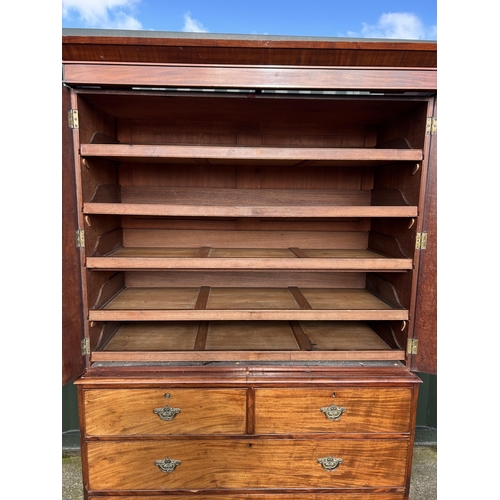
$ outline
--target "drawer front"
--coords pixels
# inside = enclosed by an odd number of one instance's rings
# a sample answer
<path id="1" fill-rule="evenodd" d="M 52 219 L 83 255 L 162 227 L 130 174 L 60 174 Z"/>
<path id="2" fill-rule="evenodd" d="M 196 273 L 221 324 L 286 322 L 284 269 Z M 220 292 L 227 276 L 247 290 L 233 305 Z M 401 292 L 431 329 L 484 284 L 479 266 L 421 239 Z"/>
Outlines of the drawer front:
<path id="1" fill-rule="evenodd" d="M 382 432 L 393 433 L 410 433 L 412 388 L 335 388 L 331 389 L 256 389 L 255 394 L 255 430 L 256 434 L 297 433 L 378 433 Z"/>
<path id="2" fill-rule="evenodd" d="M 285 439 L 204 439 L 196 440 L 134 441 L 115 442 L 109 441 L 92 441 L 87 443 L 87 450 L 90 490 L 142 490 L 240 489 L 271 488 L 279 489 L 294 488 L 314 489 L 319 488 L 358 488 L 369 487 L 404 488 L 408 448 L 408 440 L 386 439 L 291 440 Z M 334 459 L 343 460 L 339 464 Z"/>
<path id="3" fill-rule="evenodd" d="M 93 389 L 84 391 L 85 432 L 87 436 L 181 434 L 243 434 L 246 428 L 246 389 L 172 389 Z"/>
<path id="4" fill-rule="evenodd" d="M 377 493 L 334 493 L 316 494 L 312 493 L 284 494 L 279 493 L 277 494 L 252 494 L 228 495 L 224 494 L 223 500 L 404 500 L 404 495 L 400 493 Z M 201 497 L 198 495 L 185 494 L 187 495 L 171 495 L 167 493 L 165 497 L 157 495 L 151 496 L 106 496 L 104 500 L 165 500 L 166 496 L 171 500 L 221 500 L 221 494 L 205 494 Z M 90 496 L 88 500 L 103 500 L 103 496 Z"/>

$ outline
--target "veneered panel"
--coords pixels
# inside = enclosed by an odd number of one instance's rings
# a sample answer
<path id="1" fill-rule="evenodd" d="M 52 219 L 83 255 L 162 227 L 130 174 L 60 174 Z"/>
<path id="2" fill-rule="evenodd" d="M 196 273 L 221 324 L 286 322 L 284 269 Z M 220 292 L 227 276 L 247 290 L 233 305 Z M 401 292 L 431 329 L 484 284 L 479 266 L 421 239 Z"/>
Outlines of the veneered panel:
<path id="1" fill-rule="evenodd" d="M 84 372 L 84 359 L 81 354 L 80 342 L 83 336 L 83 328 L 80 263 L 79 250 L 75 247 L 75 235 L 78 228 L 77 221 L 77 206 L 73 151 L 72 132 L 68 125 L 68 113 L 71 107 L 70 100 L 70 90 L 63 86 L 62 91 L 62 192 L 62 329 L 62 385 L 68 383 Z"/>
<path id="2" fill-rule="evenodd" d="M 404 41 L 340 39 L 316 37 L 308 37 L 206 34 L 192 33 L 180 37 L 178 33 L 134 31 L 105 31 L 106 36 L 88 36 L 88 30 L 84 33 L 78 30 L 65 30 L 63 32 L 62 60 L 114 61 L 127 61 L 161 63 L 165 62 L 217 64 L 247 64 L 321 66 L 390 66 L 413 67 L 437 67 L 436 41 Z"/>
<path id="3" fill-rule="evenodd" d="M 414 333 L 414 338 L 419 341 L 417 354 L 411 356 L 411 369 L 418 372 L 436 374 L 437 370 L 437 135 L 431 135 L 429 145 L 429 156 L 426 187 L 426 201 L 424 209 L 422 233 L 427 233 L 427 243 L 426 248 L 420 251 Z M 435 104 L 434 114 L 435 118 L 437 105 Z"/>

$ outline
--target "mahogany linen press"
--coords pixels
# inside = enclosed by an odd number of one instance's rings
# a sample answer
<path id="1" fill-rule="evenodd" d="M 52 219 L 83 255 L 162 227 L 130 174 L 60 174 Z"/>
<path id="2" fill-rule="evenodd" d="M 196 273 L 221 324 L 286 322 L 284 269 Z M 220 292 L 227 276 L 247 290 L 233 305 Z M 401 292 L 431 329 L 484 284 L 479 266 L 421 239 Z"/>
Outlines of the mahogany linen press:
<path id="1" fill-rule="evenodd" d="M 425 42 L 63 29 L 62 135 L 63 139 L 63 383 L 76 381 L 78 392 L 84 495 L 87 500 L 235 499 L 270 500 L 404 500 L 409 495 L 419 379 L 413 372 L 436 373 L 436 127 L 437 121 L 436 42 Z"/>

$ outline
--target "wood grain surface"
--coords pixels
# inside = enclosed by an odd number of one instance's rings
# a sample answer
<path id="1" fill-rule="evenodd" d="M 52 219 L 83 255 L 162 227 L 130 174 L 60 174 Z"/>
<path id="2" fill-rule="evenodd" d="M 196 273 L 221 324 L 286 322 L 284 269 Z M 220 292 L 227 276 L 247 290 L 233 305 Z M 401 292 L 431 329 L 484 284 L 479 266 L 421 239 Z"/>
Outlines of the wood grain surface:
<path id="1" fill-rule="evenodd" d="M 409 444 L 408 440 L 382 439 L 293 440 L 281 439 L 217 439 L 213 437 L 188 441 L 173 438 L 163 441 L 91 441 L 87 443 L 89 467 L 89 490 L 125 490 L 132 489 L 153 491 L 171 489 L 279 488 L 335 488 L 378 487 L 393 488 L 402 487 L 405 483 L 406 461 Z M 333 472 L 323 470 L 317 459 L 329 457 L 342 458 L 342 464 Z M 181 464 L 171 473 L 161 472 L 154 462 L 168 458 L 172 460 L 181 460 Z"/>

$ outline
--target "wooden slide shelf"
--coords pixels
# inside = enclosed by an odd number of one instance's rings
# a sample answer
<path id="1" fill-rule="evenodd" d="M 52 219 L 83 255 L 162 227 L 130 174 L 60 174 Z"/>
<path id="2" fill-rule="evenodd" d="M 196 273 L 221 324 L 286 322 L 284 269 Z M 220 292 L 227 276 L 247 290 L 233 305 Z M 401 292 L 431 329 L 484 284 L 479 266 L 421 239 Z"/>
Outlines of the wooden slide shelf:
<path id="1" fill-rule="evenodd" d="M 187 321 L 177 322 L 148 322 L 144 323 L 130 322 L 111 324 L 107 323 L 102 328 L 100 344 L 92 353 L 92 361 L 137 361 L 226 361 L 251 360 L 266 361 L 293 360 L 301 361 L 342 360 L 403 360 L 405 355 L 403 350 L 391 348 L 368 324 L 361 322 L 275 321 L 213 321 L 207 322 Z"/>
<path id="2" fill-rule="evenodd" d="M 349 270 L 406 270 L 412 268 L 412 260 L 405 258 L 389 258 L 369 250 L 343 249 L 334 249 L 264 248 L 212 248 L 208 247 L 192 248 L 146 248 L 142 247 L 130 248 L 123 247 L 106 256 L 100 257 L 88 257 L 87 262 L 87 268 L 96 269 L 299 269 L 310 270 L 314 269 Z"/>
<path id="3" fill-rule="evenodd" d="M 160 321 L 193 320 L 211 321 L 220 320 L 313 320 L 408 320 L 408 311 L 382 300 L 366 289 L 360 288 L 351 289 L 343 288 L 253 287 L 211 287 L 207 286 L 193 287 L 125 287 L 106 302 L 90 310 L 88 318 L 92 321 Z"/>
<path id="4" fill-rule="evenodd" d="M 370 236 L 370 248 L 368 248 L 368 236 L 359 232 L 293 231 L 252 231 L 234 230 L 230 231 L 204 230 L 128 230 L 116 229 L 103 234 L 99 237 L 86 262 L 86 268 L 95 270 L 160 269 L 197 269 L 256 270 L 260 269 L 305 270 L 369 270 L 402 271 L 413 268 L 412 260 L 402 250 L 398 240 L 394 236 L 373 232 Z"/>
<path id="5" fill-rule="evenodd" d="M 244 189 L 216 188 L 212 189 L 190 188 L 134 187 L 113 185 L 99 185 L 90 202 L 84 204 L 83 213 L 90 215 L 94 214 L 160 216 L 233 217 L 414 217 L 418 215 L 418 207 L 408 205 L 403 194 L 398 189 L 385 189 L 383 194 L 378 190 L 355 191 L 288 189 Z M 372 199 L 379 200 L 385 199 L 384 204 L 372 205 Z"/>
<path id="6" fill-rule="evenodd" d="M 303 148 L 219 146 L 165 145 L 111 144 L 81 144 L 81 157 L 86 158 L 96 157 L 118 162 L 164 163 L 164 164 L 201 163 L 216 165 L 241 165 L 245 164 L 260 165 L 271 165 L 275 164 L 292 166 L 308 162 L 307 166 L 319 165 L 324 166 L 372 166 L 395 162 L 408 161 L 421 161 L 423 157 L 422 150 L 418 149 L 349 148 Z"/>

